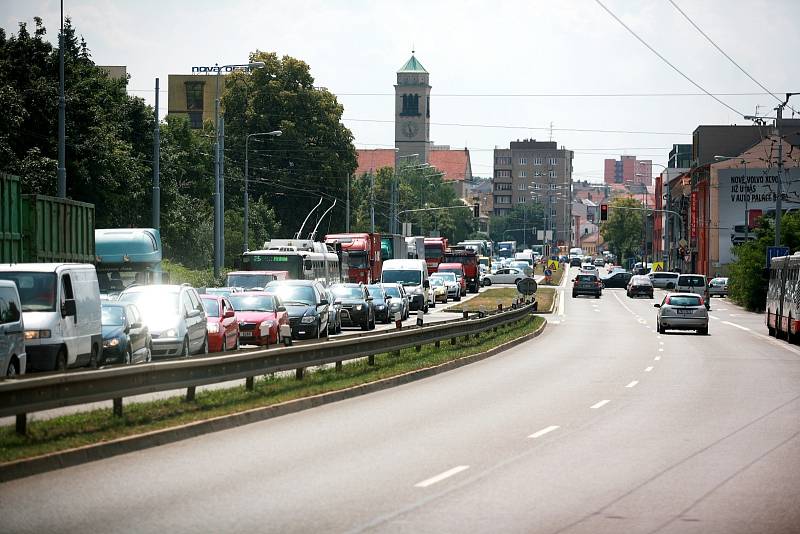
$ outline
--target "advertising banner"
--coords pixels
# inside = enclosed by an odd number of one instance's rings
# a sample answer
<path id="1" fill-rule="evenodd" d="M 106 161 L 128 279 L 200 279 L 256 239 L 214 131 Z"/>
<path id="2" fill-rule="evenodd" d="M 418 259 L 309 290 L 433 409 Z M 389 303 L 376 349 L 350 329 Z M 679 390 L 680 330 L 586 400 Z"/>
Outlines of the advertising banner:
<path id="1" fill-rule="evenodd" d="M 694 242 L 697 238 L 697 192 L 692 190 L 690 200 L 690 239 Z"/>
<path id="2" fill-rule="evenodd" d="M 774 217 L 777 194 L 777 168 L 748 168 L 746 173 L 742 168 L 723 169 L 718 172 L 719 182 L 719 264 L 729 264 L 733 259 L 733 246 L 755 238 L 754 230 L 762 216 Z M 783 214 L 800 209 L 800 187 L 794 185 L 800 178 L 800 169 L 795 168 L 783 170 Z"/>

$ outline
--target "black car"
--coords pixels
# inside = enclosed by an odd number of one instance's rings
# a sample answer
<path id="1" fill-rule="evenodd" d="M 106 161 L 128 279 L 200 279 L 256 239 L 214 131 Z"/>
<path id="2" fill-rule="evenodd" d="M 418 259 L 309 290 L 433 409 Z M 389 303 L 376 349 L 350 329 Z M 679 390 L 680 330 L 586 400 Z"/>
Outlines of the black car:
<path id="1" fill-rule="evenodd" d="M 293 339 L 327 337 L 329 326 L 329 304 L 325 287 L 319 282 L 312 280 L 275 280 L 268 283 L 265 290 L 280 297 L 288 313 Z"/>
<path id="2" fill-rule="evenodd" d="M 103 349 L 100 364 L 115 363 L 122 363 L 127 364 L 150 361 L 152 357 L 152 342 L 148 327 L 143 321 L 137 308 L 134 304 L 119 302 L 103 302 L 101 308 L 101 318 Z"/>
<path id="3" fill-rule="evenodd" d="M 582 258 L 578 257 L 574 257 L 572 258 L 571 258 L 569 263 L 571 267 L 575 266 L 580 267 L 582 263 Z"/>
<path id="4" fill-rule="evenodd" d="M 599 278 L 595 273 L 585 272 L 577 275 L 573 282 L 572 297 L 574 298 L 581 294 L 594 296 L 594 297 L 599 299 L 602 294 L 602 285 Z"/>
<path id="5" fill-rule="evenodd" d="M 369 293 L 364 285 L 355 283 L 333 284 L 330 289 L 335 297 L 335 304 L 341 306 L 339 312 L 342 326 L 360 326 L 362 330 L 369 330 L 375 328 L 376 313 L 373 302 L 373 298 Z"/>
<path id="6" fill-rule="evenodd" d="M 613 272 L 606 276 L 601 277 L 601 282 L 604 288 L 627 288 L 629 282 L 633 274 L 627 271 L 618 271 Z"/>
<path id="7" fill-rule="evenodd" d="M 642 295 L 652 299 L 654 295 L 654 290 L 652 282 L 648 276 L 644 275 L 636 275 L 631 278 L 627 288 L 627 296 L 632 298 L 637 296 Z"/>
<path id="8" fill-rule="evenodd" d="M 370 285 L 366 287 L 368 292 L 373 299 L 373 305 L 375 312 L 375 319 L 387 323 L 391 322 L 389 301 L 392 298 L 387 296 L 381 285 Z"/>

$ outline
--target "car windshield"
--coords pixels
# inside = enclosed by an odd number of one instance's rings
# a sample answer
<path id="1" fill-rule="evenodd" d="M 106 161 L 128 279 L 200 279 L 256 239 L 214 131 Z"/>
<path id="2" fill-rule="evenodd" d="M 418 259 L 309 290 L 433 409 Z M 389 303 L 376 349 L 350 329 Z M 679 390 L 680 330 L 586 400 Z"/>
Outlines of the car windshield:
<path id="1" fill-rule="evenodd" d="M 417 270 L 384 270 L 382 274 L 382 282 L 387 283 L 399 283 L 407 286 L 410 285 L 421 285 L 421 271 Z"/>
<path id="2" fill-rule="evenodd" d="M 652 285 L 652 283 L 649 277 L 645 276 L 634 276 L 630 282 L 634 285 Z"/>
<path id="3" fill-rule="evenodd" d="M 684 275 L 679 277 L 678 285 L 682 286 L 693 287 L 703 287 L 705 284 L 704 278 L 702 276 L 692 275 Z"/>
<path id="4" fill-rule="evenodd" d="M 393 297 L 399 297 L 401 296 L 399 288 L 391 286 L 385 286 L 384 289 L 386 295 Z"/>
<path id="5" fill-rule="evenodd" d="M 596 277 L 593 275 L 578 275 L 575 279 L 579 282 L 592 282 L 596 280 Z"/>
<path id="6" fill-rule="evenodd" d="M 56 277 L 55 273 L 22 272 L 7 272 L 0 272 L 0 279 L 14 281 L 17 286 L 23 312 L 38 312 L 55 311 L 56 293 Z"/>
<path id="7" fill-rule="evenodd" d="M 314 305 L 316 301 L 314 289 L 310 286 L 300 285 L 278 285 L 269 286 L 270 291 L 278 295 L 285 304 L 304 305 Z M 234 302 L 234 309 L 239 309 Z"/>
<path id="8" fill-rule="evenodd" d="M 212 317 L 220 317 L 220 309 L 219 302 L 215 299 L 201 298 L 202 303 L 206 312 L 207 316 Z"/>
<path id="9" fill-rule="evenodd" d="M 124 292 L 120 296 L 118 301 L 134 303 L 145 317 L 151 318 L 158 317 L 168 317 L 177 315 L 179 312 L 179 296 L 177 292 L 166 292 L 155 286 L 150 290 L 144 291 L 136 291 Z"/>
<path id="10" fill-rule="evenodd" d="M 440 278 L 446 281 L 453 281 L 453 282 L 457 281 L 457 277 L 455 273 L 443 272 L 439 272 L 441 273 L 435 273 L 430 276 L 432 278 Z"/>
<path id="11" fill-rule="evenodd" d="M 350 268 L 361 269 L 367 269 L 369 266 L 366 253 L 362 251 L 363 252 L 351 252 L 348 254 L 347 261 Z"/>
<path id="12" fill-rule="evenodd" d="M 109 306 L 104 304 L 101 308 L 101 324 L 104 326 L 123 326 L 125 322 L 124 306 L 114 305 Z"/>
<path id="13" fill-rule="evenodd" d="M 440 278 L 431 278 L 430 281 L 430 285 L 434 287 L 444 286 L 444 280 Z"/>
<path id="14" fill-rule="evenodd" d="M 668 298 L 668 304 L 675 306 L 700 306 L 701 301 L 699 296 L 683 295 L 673 295 Z"/>
<path id="15" fill-rule="evenodd" d="M 718 286 L 724 285 L 728 283 L 728 279 L 726 278 L 716 278 L 711 281 L 711 285 Z"/>
<path id="16" fill-rule="evenodd" d="M 335 286 L 331 289 L 336 297 L 346 299 L 363 299 L 364 297 L 362 288 L 358 287 Z"/>
<path id="17" fill-rule="evenodd" d="M 261 288 L 267 285 L 271 281 L 275 279 L 274 275 L 269 275 L 261 273 L 245 274 L 240 273 L 238 274 L 229 274 L 227 277 L 227 285 L 230 287 L 237 287 L 252 288 L 257 287 Z"/>
<path id="18" fill-rule="evenodd" d="M 274 300 L 270 295 L 238 295 L 234 294 L 229 297 L 229 299 L 235 311 L 275 311 Z"/>
<path id="19" fill-rule="evenodd" d="M 371 286 L 367 286 L 367 289 L 370 295 L 371 296 L 376 299 L 385 299 L 385 293 L 382 287 L 373 285 Z"/>

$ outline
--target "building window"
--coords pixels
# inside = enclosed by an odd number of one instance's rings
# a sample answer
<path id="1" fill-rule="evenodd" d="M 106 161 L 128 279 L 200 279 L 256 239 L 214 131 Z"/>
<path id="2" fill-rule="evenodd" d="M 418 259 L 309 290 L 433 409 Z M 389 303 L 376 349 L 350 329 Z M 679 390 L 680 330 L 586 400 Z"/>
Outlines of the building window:
<path id="1" fill-rule="evenodd" d="M 430 118 L 430 95 L 426 96 L 426 118 Z"/>
<path id="2" fill-rule="evenodd" d="M 558 188 L 557 184 L 552 183 L 550 184 L 549 185 L 549 189 L 552 190 L 556 190 Z"/>
<path id="3" fill-rule="evenodd" d="M 551 217 L 553 217 L 557 216 L 557 209 L 553 207 L 552 209 L 551 207 L 550 213 Z"/>
<path id="4" fill-rule="evenodd" d="M 551 195 L 550 197 L 549 195 L 549 203 L 552 204 L 556 203 L 556 197 Z"/>
<path id="5" fill-rule="evenodd" d="M 496 173 L 496 177 L 501 178 L 510 178 L 511 176 L 511 171 L 509 170 L 497 170 Z"/>
<path id="6" fill-rule="evenodd" d="M 526 178 L 527 176 L 527 174 L 525 170 L 522 170 L 518 171 L 518 177 L 521 178 Z"/>
<path id="7" fill-rule="evenodd" d="M 532 184 L 534 188 L 535 189 L 537 190 L 541 188 L 541 184 L 535 182 Z"/>
<path id="8" fill-rule="evenodd" d="M 556 175 L 555 171 L 551 169 L 550 171 L 549 169 L 547 176 L 550 177 L 556 177 Z"/>
<path id="9" fill-rule="evenodd" d="M 520 182 L 519 184 L 518 182 L 518 190 L 525 190 L 525 184 L 524 182 Z"/>
<path id="10" fill-rule="evenodd" d="M 533 164 L 536 165 L 542 165 L 543 163 L 543 158 L 541 157 L 537 157 L 533 158 Z"/>
<path id="11" fill-rule="evenodd" d="M 508 191 L 512 190 L 512 184 L 508 183 L 495 183 L 495 191 Z"/>
<path id="12" fill-rule="evenodd" d="M 496 160 L 496 164 L 499 165 L 511 165 L 511 157 L 497 157 Z"/>
<path id="13" fill-rule="evenodd" d="M 522 204 L 526 202 L 526 201 L 525 197 L 518 197 L 518 204 Z"/>
<path id="14" fill-rule="evenodd" d="M 189 111 L 202 111 L 204 107 L 203 102 L 203 88 L 205 82 L 201 81 L 185 81 L 186 97 L 186 109 Z"/>
<path id="15" fill-rule="evenodd" d="M 527 158 L 521 157 L 519 159 L 519 165 L 526 165 L 527 163 Z"/>
<path id="16" fill-rule="evenodd" d="M 556 165 L 557 163 L 557 158 L 553 157 L 549 157 L 551 158 L 548 158 L 548 164 L 552 165 Z"/>
<path id="17" fill-rule="evenodd" d="M 418 94 L 403 94 L 402 97 L 402 110 L 400 114 L 402 116 L 419 116 L 419 100 L 420 98 Z"/>
<path id="18" fill-rule="evenodd" d="M 199 129 L 203 127 L 203 111 L 189 111 L 188 114 L 189 124 L 190 128 L 195 129 Z"/>

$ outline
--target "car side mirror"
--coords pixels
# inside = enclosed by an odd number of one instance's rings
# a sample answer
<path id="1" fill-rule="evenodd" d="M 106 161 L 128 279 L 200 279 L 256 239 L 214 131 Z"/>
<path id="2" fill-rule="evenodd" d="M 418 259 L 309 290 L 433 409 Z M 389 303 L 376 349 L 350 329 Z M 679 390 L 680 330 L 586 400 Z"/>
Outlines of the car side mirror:
<path id="1" fill-rule="evenodd" d="M 142 323 L 140 322 L 135 322 L 129 325 L 129 329 L 137 329 L 142 327 Z"/>
<path id="2" fill-rule="evenodd" d="M 226 318 L 231 318 L 235 317 L 235 313 L 233 310 L 229 309 L 227 309 L 224 313 L 223 317 Z"/>
<path id="3" fill-rule="evenodd" d="M 369 295 L 366 299 L 366 301 L 370 302 L 374 300 L 374 297 L 370 296 Z"/>
<path id="4" fill-rule="evenodd" d="M 330 302 L 326 299 L 321 299 L 319 305 L 322 306 L 330 304 L 328 303 Z"/>
<path id="5" fill-rule="evenodd" d="M 336 300 L 334 303 L 335 306 L 341 306 L 342 304 L 343 303 L 339 300 Z"/>
<path id="6" fill-rule="evenodd" d="M 77 313 L 76 308 L 76 303 L 74 299 L 66 299 L 61 306 L 61 314 L 63 318 L 76 316 Z"/>
<path id="7" fill-rule="evenodd" d="M 661 304 L 659 303 L 657 303 L 655 304 L 654 305 L 655 308 L 660 308 L 661 306 Z"/>
<path id="8" fill-rule="evenodd" d="M 428 280 L 424 280 L 423 283 L 423 288 L 428 289 L 430 288 L 430 282 Z"/>
<path id="9" fill-rule="evenodd" d="M 275 309 L 279 312 L 285 312 L 286 310 L 285 306 L 279 306 Z"/>

